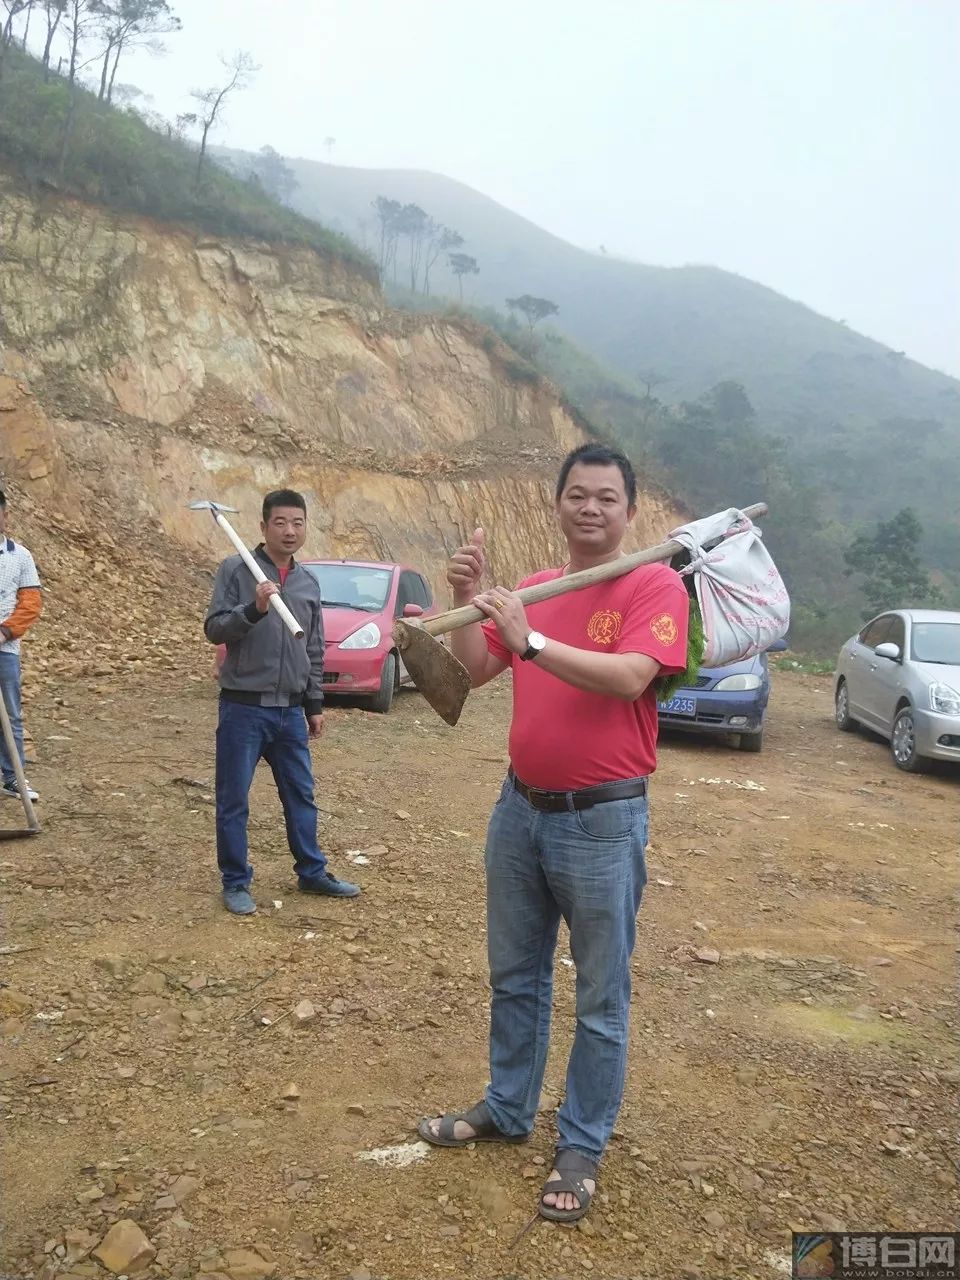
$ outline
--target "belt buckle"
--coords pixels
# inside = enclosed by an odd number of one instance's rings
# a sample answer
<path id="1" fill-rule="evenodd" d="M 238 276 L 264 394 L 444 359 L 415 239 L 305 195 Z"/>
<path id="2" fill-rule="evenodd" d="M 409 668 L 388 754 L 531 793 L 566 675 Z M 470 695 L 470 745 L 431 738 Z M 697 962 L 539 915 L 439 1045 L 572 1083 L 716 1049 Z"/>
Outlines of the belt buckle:
<path id="1" fill-rule="evenodd" d="M 548 798 L 551 793 L 543 789 L 537 788 L 528 788 L 528 800 L 535 809 L 541 808 L 541 804 L 537 804 L 539 799 L 545 807 L 548 802 Z M 547 811 L 544 807 L 541 811 Z"/>

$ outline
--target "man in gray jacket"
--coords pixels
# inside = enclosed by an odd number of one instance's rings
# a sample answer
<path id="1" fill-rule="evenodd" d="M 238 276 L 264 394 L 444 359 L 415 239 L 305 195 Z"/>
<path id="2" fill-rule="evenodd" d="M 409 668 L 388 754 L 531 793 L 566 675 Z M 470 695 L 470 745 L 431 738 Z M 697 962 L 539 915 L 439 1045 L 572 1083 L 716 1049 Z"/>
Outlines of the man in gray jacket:
<path id="1" fill-rule="evenodd" d="M 264 540 L 252 552 L 269 581 L 258 584 L 238 554 L 220 564 L 204 630 L 209 642 L 227 646 L 219 677 L 221 689 L 216 746 L 216 820 L 218 865 L 222 876 L 224 905 L 232 914 L 251 915 L 257 908 L 248 888 L 254 872 L 248 860 L 247 826 L 249 790 L 260 758 L 271 767 L 283 809 L 287 835 L 301 891 L 338 897 L 357 897 L 360 888 L 331 875 L 317 839 L 317 818 L 309 740 L 320 737 L 323 729 L 323 669 L 324 647 L 321 592 L 317 579 L 293 558 L 306 540 L 306 505 L 302 494 L 285 488 L 269 493 L 263 501 L 261 530 Z M 305 632 L 303 640 L 293 638 L 269 603 L 270 596 L 280 593 Z"/>

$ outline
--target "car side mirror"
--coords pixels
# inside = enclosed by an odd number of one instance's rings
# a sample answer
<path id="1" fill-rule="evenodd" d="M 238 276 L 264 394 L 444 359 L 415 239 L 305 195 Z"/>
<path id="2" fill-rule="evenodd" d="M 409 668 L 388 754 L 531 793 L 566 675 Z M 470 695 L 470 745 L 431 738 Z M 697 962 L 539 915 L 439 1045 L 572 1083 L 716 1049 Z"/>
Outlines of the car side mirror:
<path id="1" fill-rule="evenodd" d="M 884 642 L 877 646 L 874 652 L 876 656 L 894 661 L 899 661 L 901 656 L 901 651 L 899 646 L 892 642 Z"/>
<path id="2" fill-rule="evenodd" d="M 403 617 L 408 618 L 414 618 L 421 617 L 424 612 L 422 607 L 414 603 L 407 603 L 403 609 Z"/>
<path id="3" fill-rule="evenodd" d="M 786 638 L 780 638 L 767 647 L 766 652 L 773 653 L 783 652 L 789 650 L 789 644 Z"/>

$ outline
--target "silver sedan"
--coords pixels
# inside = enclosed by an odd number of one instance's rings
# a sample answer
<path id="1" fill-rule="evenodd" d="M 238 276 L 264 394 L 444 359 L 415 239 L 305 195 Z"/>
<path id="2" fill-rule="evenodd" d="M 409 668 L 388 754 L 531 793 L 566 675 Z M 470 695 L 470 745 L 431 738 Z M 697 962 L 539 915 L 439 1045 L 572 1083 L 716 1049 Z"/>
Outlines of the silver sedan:
<path id="1" fill-rule="evenodd" d="M 859 723 L 888 739 L 894 764 L 909 772 L 921 772 L 932 759 L 960 762 L 960 612 L 908 609 L 888 611 L 875 618 L 841 647 L 835 678 L 836 723 L 842 731 L 854 731 Z"/>

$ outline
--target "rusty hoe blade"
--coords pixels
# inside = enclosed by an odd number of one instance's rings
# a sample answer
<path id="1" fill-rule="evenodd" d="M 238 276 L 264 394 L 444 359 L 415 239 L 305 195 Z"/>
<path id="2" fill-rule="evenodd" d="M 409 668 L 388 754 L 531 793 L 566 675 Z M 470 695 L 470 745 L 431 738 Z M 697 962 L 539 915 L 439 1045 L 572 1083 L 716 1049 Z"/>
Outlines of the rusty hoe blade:
<path id="1" fill-rule="evenodd" d="M 419 626 L 399 619 L 394 625 L 393 637 L 405 665 L 417 688 L 431 706 L 448 725 L 456 725 L 471 687 L 470 677 L 466 669 L 449 650 Z"/>

